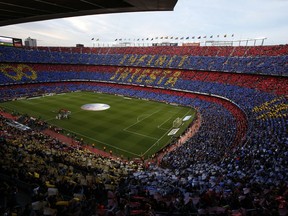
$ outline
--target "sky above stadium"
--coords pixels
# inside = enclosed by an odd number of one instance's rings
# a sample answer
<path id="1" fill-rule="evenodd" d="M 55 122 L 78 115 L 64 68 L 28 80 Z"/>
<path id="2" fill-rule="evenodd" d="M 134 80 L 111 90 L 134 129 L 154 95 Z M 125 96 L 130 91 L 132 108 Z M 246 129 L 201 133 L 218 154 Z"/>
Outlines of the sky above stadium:
<path id="1" fill-rule="evenodd" d="M 180 43 L 187 42 L 203 42 L 209 40 L 234 40 L 266 37 L 264 45 L 284 44 L 288 44 L 288 0 L 242 0 L 238 1 L 228 0 L 179 0 L 173 11 L 163 12 L 141 12 L 98 15 L 77 17 L 27 23 L 0 27 L 0 35 L 24 39 L 28 37 L 36 39 L 39 46 L 74 46 L 77 44 L 83 44 L 86 46 L 104 46 L 116 44 L 120 42 L 125 42 L 145 44 L 155 42 L 176 42 Z M 248 43 L 252 45 L 253 41 Z M 256 44 L 260 44 L 259 40 Z"/>

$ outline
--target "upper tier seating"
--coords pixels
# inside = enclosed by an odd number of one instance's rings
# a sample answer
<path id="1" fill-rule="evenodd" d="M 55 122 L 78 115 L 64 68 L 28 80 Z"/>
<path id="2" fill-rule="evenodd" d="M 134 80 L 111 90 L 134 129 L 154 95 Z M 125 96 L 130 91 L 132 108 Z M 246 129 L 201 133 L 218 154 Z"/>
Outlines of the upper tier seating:
<path id="1" fill-rule="evenodd" d="M 106 53 L 83 53 L 61 52 L 61 49 L 51 48 L 47 50 L 39 49 L 21 49 L 17 48 L 0 46 L 0 62 L 23 63 L 37 63 L 48 64 L 46 63 L 71 64 L 98 65 L 119 66 L 135 66 L 146 67 L 167 68 L 212 71 L 232 72 L 243 73 L 257 74 L 276 75 L 287 76 L 288 66 L 288 57 L 287 53 L 280 52 L 285 48 L 279 49 L 270 49 L 276 52 L 263 52 L 263 55 L 254 55 L 256 48 L 249 48 L 254 50 L 251 55 L 245 56 L 234 56 L 227 53 L 223 55 L 210 56 L 205 54 L 205 51 L 213 49 L 208 47 L 203 50 L 197 55 L 172 53 L 159 53 L 153 54 L 149 47 L 147 50 L 148 54 L 143 54 Z M 184 50 L 188 48 L 177 47 L 177 49 Z M 220 47 L 218 51 L 229 49 Z M 110 48 L 108 49 L 112 50 L 115 48 Z M 170 51 L 172 48 L 166 49 Z M 279 50 L 278 54 L 275 50 Z M 287 46 L 285 46 L 288 51 Z"/>

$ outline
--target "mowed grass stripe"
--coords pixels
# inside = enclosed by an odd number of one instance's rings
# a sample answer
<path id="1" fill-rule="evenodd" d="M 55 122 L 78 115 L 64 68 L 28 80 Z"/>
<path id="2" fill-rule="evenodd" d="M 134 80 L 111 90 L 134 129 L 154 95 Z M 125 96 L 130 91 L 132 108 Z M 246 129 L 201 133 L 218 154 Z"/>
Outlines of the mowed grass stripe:
<path id="1" fill-rule="evenodd" d="M 107 150 L 111 150 L 118 155 L 123 155 L 127 157 L 137 157 L 143 155 L 148 156 L 156 152 L 170 142 L 171 138 L 167 134 L 171 128 L 174 120 L 178 117 L 182 117 L 188 112 L 195 113 L 194 109 L 175 106 L 151 101 L 136 99 L 126 99 L 120 96 L 111 95 L 92 92 L 75 92 L 38 98 L 31 100 L 23 100 L 7 102 L 0 104 L 2 107 L 35 117 L 39 117 L 44 120 L 48 121 L 49 124 L 65 129 L 67 134 L 74 134 L 81 138 L 86 142 L 91 144 L 94 143 L 96 147 L 101 149 L 105 146 Z M 110 109 L 103 111 L 86 111 L 81 109 L 81 106 L 89 103 L 104 103 L 110 105 Z M 70 119 L 59 120 L 55 119 L 56 114 L 61 107 L 70 110 L 72 114 Z M 193 118 L 182 126 L 180 130 L 184 131 Z"/>

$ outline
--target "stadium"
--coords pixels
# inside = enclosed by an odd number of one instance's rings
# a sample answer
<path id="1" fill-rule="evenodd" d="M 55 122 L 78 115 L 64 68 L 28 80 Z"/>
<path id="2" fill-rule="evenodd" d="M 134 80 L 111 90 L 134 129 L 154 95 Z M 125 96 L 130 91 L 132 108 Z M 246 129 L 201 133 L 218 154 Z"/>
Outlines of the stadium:
<path id="1" fill-rule="evenodd" d="M 19 46 L 19 40 L 12 37 L 0 46 L 0 117 L 1 121 L 0 158 L 0 215 L 71 215 L 76 216 L 85 215 L 128 215 L 172 215 L 288 215 L 288 141 L 287 137 L 288 65 L 288 45 L 234 46 L 223 44 L 204 46 L 192 45 L 180 46 L 174 43 L 156 44 L 149 46 L 80 47 Z M 112 9 L 99 6 L 88 11 L 79 3 L 79 13 L 64 10 L 60 13 L 42 14 L 45 8 L 36 8 L 42 13 L 33 17 L 23 17 L 8 16 L 0 21 L 0 25 L 69 16 L 151 10 L 172 10 L 177 1 L 163 1 L 155 5 L 152 0 L 144 7 L 141 3 L 114 4 Z M 118 1 L 109 1 L 111 5 Z"/>

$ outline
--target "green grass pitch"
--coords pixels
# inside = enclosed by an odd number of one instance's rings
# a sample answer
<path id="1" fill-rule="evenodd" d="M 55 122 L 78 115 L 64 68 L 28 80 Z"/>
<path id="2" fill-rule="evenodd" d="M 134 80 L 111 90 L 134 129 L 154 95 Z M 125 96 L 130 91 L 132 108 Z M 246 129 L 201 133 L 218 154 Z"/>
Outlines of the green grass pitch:
<path id="1" fill-rule="evenodd" d="M 120 155 L 131 158 L 144 157 L 148 157 L 155 153 L 171 142 L 172 136 L 167 135 L 173 128 L 173 121 L 178 117 L 183 118 L 186 116 L 192 116 L 188 121 L 184 121 L 176 135 L 177 137 L 187 128 L 194 118 L 196 111 L 191 108 L 144 100 L 92 92 L 75 92 L 49 96 L 41 97 L 30 99 L 25 99 L 1 103 L 0 106 L 8 111 L 14 111 L 41 119 L 52 125 L 63 128 L 67 134 L 74 134 L 79 138 L 83 138 L 84 142 L 95 145 L 95 147 L 101 149 L 105 146 L 107 151 L 112 150 L 113 154 Z M 81 109 L 81 106 L 89 103 L 101 103 L 108 104 L 111 108 L 101 111 L 89 111 Z M 63 108 L 71 111 L 71 115 L 70 119 L 63 119 L 59 120 L 55 118 L 58 111 Z"/>

